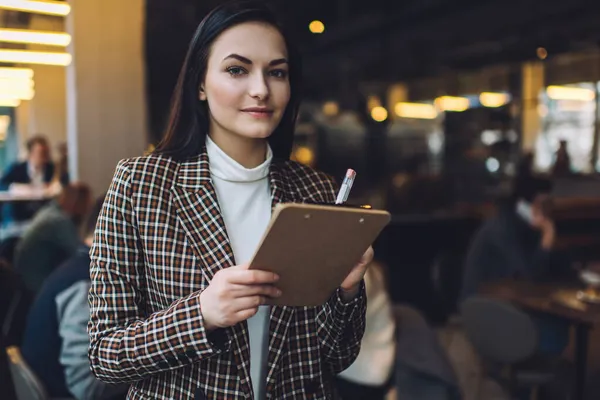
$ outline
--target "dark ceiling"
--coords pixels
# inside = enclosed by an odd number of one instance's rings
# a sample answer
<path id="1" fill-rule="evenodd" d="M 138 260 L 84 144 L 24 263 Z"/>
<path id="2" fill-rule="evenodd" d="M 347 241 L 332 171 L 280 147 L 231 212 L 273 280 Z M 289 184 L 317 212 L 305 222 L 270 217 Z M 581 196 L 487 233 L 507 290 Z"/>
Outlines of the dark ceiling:
<path id="1" fill-rule="evenodd" d="M 305 95 L 313 99 L 336 98 L 343 101 L 357 97 L 362 84 L 372 84 L 383 87 L 388 83 L 441 74 L 448 71 L 476 69 L 484 66 L 536 58 L 536 49 L 541 46 L 546 47 L 550 56 L 567 51 L 586 49 L 597 46 L 600 39 L 600 6 L 583 0 L 305 0 L 271 0 L 269 2 L 292 33 L 304 56 Z M 206 13 L 222 1 L 216 0 L 147 0 L 147 40 L 148 82 L 153 130 L 155 134 L 162 129 L 172 90 L 190 38 L 198 23 Z M 323 35 L 314 35 L 308 31 L 308 24 L 315 19 L 323 20 L 327 28 Z"/>

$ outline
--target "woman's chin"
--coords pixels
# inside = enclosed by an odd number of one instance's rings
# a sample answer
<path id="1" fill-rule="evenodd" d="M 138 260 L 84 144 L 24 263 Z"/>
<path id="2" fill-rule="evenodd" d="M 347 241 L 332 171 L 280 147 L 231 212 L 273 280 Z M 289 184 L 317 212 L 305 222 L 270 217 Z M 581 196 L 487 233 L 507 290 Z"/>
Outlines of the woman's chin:
<path id="1" fill-rule="evenodd" d="M 260 140 L 261 139 L 266 139 L 270 137 L 272 133 L 272 130 L 251 130 L 253 131 L 248 131 L 240 132 L 239 135 L 245 138 L 252 139 Z"/>

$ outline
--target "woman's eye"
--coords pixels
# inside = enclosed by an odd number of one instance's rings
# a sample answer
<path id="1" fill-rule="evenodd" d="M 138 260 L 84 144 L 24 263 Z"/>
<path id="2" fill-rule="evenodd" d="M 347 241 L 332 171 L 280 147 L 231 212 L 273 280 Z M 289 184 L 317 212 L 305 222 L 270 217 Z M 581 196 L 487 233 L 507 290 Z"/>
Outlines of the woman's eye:
<path id="1" fill-rule="evenodd" d="M 270 71 L 270 75 L 276 78 L 280 78 L 282 79 L 287 77 L 287 71 L 282 69 L 277 69 L 279 70 L 274 70 Z"/>
<path id="2" fill-rule="evenodd" d="M 231 67 L 227 68 L 227 70 L 228 73 L 233 76 L 237 76 L 241 75 L 246 72 L 245 71 L 243 68 L 239 67 Z"/>

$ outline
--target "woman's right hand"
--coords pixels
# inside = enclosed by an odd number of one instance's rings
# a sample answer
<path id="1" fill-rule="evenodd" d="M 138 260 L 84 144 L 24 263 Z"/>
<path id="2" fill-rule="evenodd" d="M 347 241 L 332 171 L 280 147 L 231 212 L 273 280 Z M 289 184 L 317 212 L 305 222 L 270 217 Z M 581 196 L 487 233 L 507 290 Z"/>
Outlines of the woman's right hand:
<path id="1" fill-rule="evenodd" d="M 281 296 L 281 291 L 273 285 L 280 279 L 275 273 L 258 270 L 250 270 L 248 263 L 223 269 L 217 272 L 207 288 L 200 295 L 200 305 L 206 331 L 232 326 L 249 318 L 256 314 L 259 306 L 265 304 L 267 297 L 275 298 Z"/>

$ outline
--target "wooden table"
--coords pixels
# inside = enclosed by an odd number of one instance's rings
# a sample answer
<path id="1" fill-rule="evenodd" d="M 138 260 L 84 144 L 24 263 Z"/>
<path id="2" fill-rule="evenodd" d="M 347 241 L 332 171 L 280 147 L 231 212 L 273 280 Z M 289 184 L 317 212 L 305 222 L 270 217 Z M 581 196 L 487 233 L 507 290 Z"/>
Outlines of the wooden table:
<path id="1" fill-rule="evenodd" d="M 42 191 L 19 192 L 5 191 L 0 191 L 0 240 L 5 240 L 7 228 L 4 218 L 4 211 L 2 210 L 2 206 L 7 203 L 24 202 L 47 202 L 53 198 L 52 194 L 46 190 Z"/>
<path id="2" fill-rule="evenodd" d="M 600 305 L 592 305 L 581 302 L 576 298 L 577 291 L 582 289 L 583 285 L 560 283 L 540 283 L 512 280 L 504 280 L 496 283 L 485 285 L 480 292 L 484 295 L 510 302 L 523 309 L 561 317 L 573 324 L 576 330 L 575 345 L 575 379 L 573 391 L 574 400 L 583 400 L 586 380 L 589 333 L 591 329 L 600 323 Z"/>
<path id="3" fill-rule="evenodd" d="M 7 191 L 0 191 L 0 203 L 20 201 L 43 201 L 48 200 L 52 198 L 47 192 L 25 193 L 14 193 Z"/>

